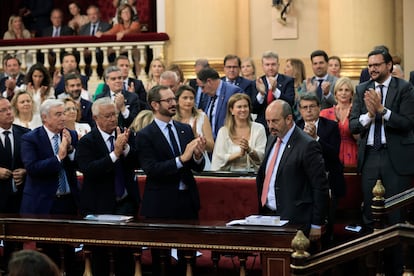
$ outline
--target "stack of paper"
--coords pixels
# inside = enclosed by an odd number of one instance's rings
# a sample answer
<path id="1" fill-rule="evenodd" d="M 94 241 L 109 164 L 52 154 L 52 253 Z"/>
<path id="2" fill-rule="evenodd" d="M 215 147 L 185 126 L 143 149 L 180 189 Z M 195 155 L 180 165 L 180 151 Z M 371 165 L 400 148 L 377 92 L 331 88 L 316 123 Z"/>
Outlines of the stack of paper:
<path id="1" fill-rule="evenodd" d="M 280 216 L 270 216 L 254 215 L 250 215 L 244 219 L 236 220 L 231 221 L 226 224 L 226 226 L 237 225 L 251 225 L 270 226 L 282 226 L 288 223 L 288 220 L 280 220 Z"/>

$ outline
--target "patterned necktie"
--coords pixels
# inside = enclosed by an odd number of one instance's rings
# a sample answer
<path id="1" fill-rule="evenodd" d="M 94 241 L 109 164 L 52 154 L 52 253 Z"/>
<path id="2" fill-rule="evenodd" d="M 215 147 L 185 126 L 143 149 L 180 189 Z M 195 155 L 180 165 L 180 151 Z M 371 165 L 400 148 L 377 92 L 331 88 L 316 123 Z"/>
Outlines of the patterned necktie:
<path id="1" fill-rule="evenodd" d="M 180 155 L 181 154 L 178 146 L 177 141 L 175 138 L 175 136 L 172 130 L 172 125 L 170 124 L 167 125 L 169 137 L 173 150 L 174 156 L 176 157 Z"/>
<path id="2" fill-rule="evenodd" d="M 275 149 L 271 160 L 270 161 L 266 171 L 265 179 L 263 183 L 263 185 L 261 197 L 261 203 L 263 207 L 266 204 L 268 192 L 273 171 L 275 168 L 275 166 L 279 151 L 281 143 L 281 139 L 278 137 L 274 147 L 275 147 Z"/>
<path id="3" fill-rule="evenodd" d="M 381 114 L 377 113 L 376 113 L 375 117 L 374 136 L 374 140 L 373 147 L 375 150 L 379 150 L 381 146 L 381 134 L 382 118 Z M 381 102 L 382 104 L 383 96 L 383 89 L 384 85 L 379 85 L 378 87 L 380 88 L 381 96 Z"/>
<path id="4" fill-rule="evenodd" d="M 65 171 L 62 166 L 60 172 L 59 170 L 58 187 L 57 194 L 65 194 L 67 193 L 66 186 L 68 182 L 67 179 Z M 55 134 L 52 139 L 53 139 L 53 145 L 54 153 L 57 154 L 58 154 L 59 150 L 59 135 Z"/>
<path id="5" fill-rule="evenodd" d="M 121 163 L 119 159 L 115 162 L 115 177 L 114 181 L 115 187 L 115 194 L 117 198 L 121 198 L 124 195 L 125 191 L 125 180 L 123 172 Z M 110 147 L 111 153 L 114 149 L 114 139 L 115 137 L 111 135 L 109 138 L 110 143 Z"/>

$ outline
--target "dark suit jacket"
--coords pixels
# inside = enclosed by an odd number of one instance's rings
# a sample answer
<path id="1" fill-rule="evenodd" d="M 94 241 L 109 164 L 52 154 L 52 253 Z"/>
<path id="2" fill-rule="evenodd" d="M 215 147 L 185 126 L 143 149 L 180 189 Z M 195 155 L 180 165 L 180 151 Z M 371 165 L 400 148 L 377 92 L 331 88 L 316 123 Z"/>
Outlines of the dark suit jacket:
<path id="1" fill-rule="evenodd" d="M 276 179 L 275 190 L 277 209 L 282 219 L 287 219 L 290 223 L 305 225 L 308 230 L 311 224 L 318 225 L 324 225 L 328 199 L 328 183 L 325 172 L 324 162 L 320 145 L 313 139 L 299 128 L 295 127 L 282 155 L 278 169 Z M 265 157 L 257 175 L 257 184 L 259 203 L 260 204 L 262 190 L 265 177 L 266 165 L 270 152 L 276 141 L 276 137 L 269 136 L 265 152 Z M 262 206 L 259 206 L 260 211 Z"/>
<path id="2" fill-rule="evenodd" d="M 385 101 L 385 107 L 392 112 L 389 120 L 384 120 L 384 126 L 387 145 L 387 149 L 393 167 L 398 174 L 405 175 L 410 175 L 414 174 L 413 158 L 414 154 L 414 135 L 413 131 L 414 123 L 414 89 L 412 85 L 402 79 L 392 77 L 387 93 Z M 359 121 L 359 116 L 368 112 L 364 102 L 364 93 L 369 88 L 374 88 L 375 83 L 372 79 L 357 86 L 353 101 L 350 117 L 350 129 L 353 134 L 360 134 L 361 138 L 359 142 L 358 153 L 358 168 L 361 172 L 365 157 L 365 151 L 370 125 L 363 127 Z"/>
<path id="3" fill-rule="evenodd" d="M 209 99 L 209 97 L 205 94 L 200 91 L 201 92 L 198 92 L 198 89 L 199 87 L 197 83 L 197 79 L 190 79 L 188 85 L 194 88 L 194 89 L 196 93 L 196 98 L 198 97 L 198 93 L 201 93 L 200 94 L 200 98 L 198 103 L 198 105 L 196 101 L 195 103 L 195 107 L 197 108 L 201 108 L 207 104 Z"/>
<path id="4" fill-rule="evenodd" d="M 284 100 L 293 106 L 295 97 L 294 83 L 293 79 L 287 76 L 282 74 L 278 74 L 277 81 L 277 88 L 282 92 L 279 99 Z M 269 84 L 267 83 L 266 76 L 261 76 L 261 80 L 262 79 L 265 86 L 265 92 L 266 90 L 265 98 L 262 104 L 258 102 L 255 95 L 252 105 L 253 105 L 253 110 L 252 108 L 253 113 L 257 114 L 256 122 L 258 122 L 264 125 L 268 134 L 268 130 L 265 118 L 265 111 L 267 107 L 267 92 L 269 89 Z"/>
<path id="5" fill-rule="evenodd" d="M 411 71 L 410 74 L 409 81 L 414 87 L 414 71 Z"/>
<path id="6" fill-rule="evenodd" d="M 81 27 L 79 31 L 79 35 L 84 36 L 90 36 L 91 34 L 91 26 L 92 24 L 90 22 L 82 26 Z M 112 27 L 109 23 L 102 21 L 100 21 L 95 24 L 99 24 L 98 25 L 95 31 L 95 32 L 102 31 L 100 32 L 105 32 L 111 28 Z"/>
<path id="7" fill-rule="evenodd" d="M 147 102 L 147 94 L 142 81 L 134 78 L 128 78 L 128 85 L 130 86 L 132 82 L 134 85 L 136 95 L 137 94 L 139 101 L 139 110 L 141 110 L 150 109 L 150 108 Z M 104 84 L 103 91 L 103 93 L 109 93 L 110 91 L 109 86 L 106 84 Z"/>
<path id="8" fill-rule="evenodd" d="M 255 83 L 255 81 L 252 81 L 240 76 L 235 80 L 235 81 L 234 85 L 239 86 L 243 92 L 244 93 L 248 95 L 249 95 L 252 103 L 255 98 L 257 93 Z M 226 81 L 226 77 L 224 77 L 220 78 L 224 81 Z"/>
<path id="9" fill-rule="evenodd" d="M 62 25 L 60 29 L 60 35 L 58 36 L 69 36 L 74 35 L 74 30 L 68 26 L 66 25 Z M 53 35 L 53 26 L 50 26 L 46 28 L 42 31 L 42 37 L 52 37 Z"/>
<path id="10" fill-rule="evenodd" d="M 6 80 L 7 80 L 10 78 L 7 76 L 0 79 L 0 93 L 3 93 L 6 89 Z M 20 86 L 25 83 L 24 82 L 25 75 L 23 74 L 19 74 L 16 80 L 16 86 Z M 7 97 L 8 100 L 11 101 L 12 97 Z"/>
<path id="11" fill-rule="evenodd" d="M 233 85 L 224 81 L 220 81 L 222 82 L 222 87 L 220 93 L 220 97 L 216 99 L 215 106 L 216 104 L 216 111 L 214 119 L 215 121 L 215 129 L 213 129 L 213 135 L 214 139 L 215 139 L 219 130 L 224 124 L 227 108 L 227 104 L 229 99 L 233 94 L 238 93 L 243 93 L 240 87 Z M 204 95 L 209 100 L 203 102 L 202 106 L 198 106 L 207 114 L 211 99 L 211 97 Z M 201 100 L 200 103 L 201 105 Z"/>
<path id="12" fill-rule="evenodd" d="M 76 172 L 76 166 L 75 162 L 70 160 L 68 156 L 60 163 L 55 155 L 45 128 L 41 126 L 23 135 L 21 139 L 21 154 L 24 165 L 27 171 L 26 181 L 24 189 L 21 209 L 21 213 L 26 214 L 49 214 L 52 207 L 53 200 L 55 199 L 58 183 L 59 171 L 64 168 L 71 191 L 74 197 L 78 198 L 78 192 Z M 76 148 L 78 140 L 77 132 L 69 130 L 72 138 L 72 146 Z"/>
<path id="13" fill-rule="evenodd" d="M 17 196 L 13 200 L 18 202 L 12 202 L 8 201 L 9 197 L 14 194 L 12 187 L 12 179 L 10 178 L 8 179 L 0 179 L 0 213 L 19 213 L 22 193 L 24 183 L 18 186 L 17 187 Z M 29 129 L 16 125 L 12 125 L 13 139 L 13 157 L 11 167 L 7 162 L 5 149 L 2 142 L 0 145 L 0 167 L 5 168 L 12 170 L 20 168 L 24 168 L 20 152 L 21 152 L 20 147 L 21 136 L 25 133 L 30 131 Z"/>
<path id="14" fill-rule="evenodd" d="M 92 128 L 95 124 L 93 120 L 91 106 L 92 108 L 92 102 L 89 101 L 82 98 L 80 100 L 80 104 L 81 114 L 80 123 L 88 123 Z"/>
<path id="15" fill-rule="evenodd" d="M 169 143 L 156 123 L 157 122 L 153 122 L 136 134 L 136 146 L 140 165 L 147 175 L 145 189 L 142 202 L 141 215 L 154 218 L 174 218 L 178 215 L 176 209 L 179 193 L 179 184 L 181 179 L 188 187 L 188 191 L 193 203 L 194 210 L 198 211 L 200 207 L 199 193 L 192 171 L 202 171 L 204 164 L 204 159 L 199 165 L 192 159 L 182 165 L 184 165 L 181 169 L 177 169 L 175 158 L 170 147 Z M 178 133 L 180 146 L 183 152 L 188 143 L 192 141 L 194 137 L 191 126 L 174 121 L 174 124 Z"/>
<path id="16" fill-rule="evenodd" d="M 64 78 L 62 75 L 62 77 L 58 83 L 57 84 L 55 88 L 55 97 L 58 98 L 58 95 L 65 92 L 65 87 Z M 88 83 L 89 77 L 88 77 L 84 75 L 80 75 L 81 77 L 82 88 L 86 90 L 88 90 Z"/>
<path id="17" fill-rule="evenodd" d="M 120 113 L 119 112 L 118 120 L 118 124 L 120 127 L 124 127 L 128 128 L 139 112 L 140 111 L 139 100 L 137 94 L 128 92 L 129 91 L 122 91 L 123 96 L 124 94 L 125 104 L 126 108 L 129 109 L 129 114 L 128 118 L 124 118 L 122 114 Z M 107 97 L 111 97 L 109 89 L 108 91 L 100 93 L 100 94 L 96 96 L 96 100 L 100 98 Z"/>
<path id="18" fill-rule="evenodd" d="M 114 214 L 116 202 L 115 187 L 115 163 L 113 163 L 109 155 L 109 151 L 98 128 L 94 128 L 80 139 L 76 152 L 76 160 L 80 170 L 83 174 L 83 183 L 80 195 L 80 210 L 82 215 L 91 214 Z M 130 135 L 130 152 L 126 157 L 122 156 L 117 162 L 121 163 L 125 179 L 125 187 L 130 197 L 134 199 L 138 211 L 140 199 L 138 185 L 135 179 L 134 169 L 137 164 L 137 156 L 135 150 L 135 145 L 134 136 Z"/>
<path id="19" fill-rule="evenodd" d="M 359 82 L 360 84 L 369 80 L 370 80 L 370 76 L 368 68 L 365 68 L 361 70 L 360 76 L 360 80 Z"/>
<path id="20" fill-rule="evenodd" d="M 345 195 L 346 190 L 345 181 L 343 173 L 343 166 L 339 158 L 339 155 L 341 139 L 338 124 L 334 121 L 321 117 L 319 119 L 317 130 L 317 134 L 319 137 L 318 141 L 321 146 L 324 160 L 325 164 L 325 168 L 328 173 L 329 171 L 328 178 L 330 186 L 333 193 L 336 197 L 340 197 Z M 303 118 L 297 122 L 297 126 L 303 129 L 304 127 L 304 123 Z"/>

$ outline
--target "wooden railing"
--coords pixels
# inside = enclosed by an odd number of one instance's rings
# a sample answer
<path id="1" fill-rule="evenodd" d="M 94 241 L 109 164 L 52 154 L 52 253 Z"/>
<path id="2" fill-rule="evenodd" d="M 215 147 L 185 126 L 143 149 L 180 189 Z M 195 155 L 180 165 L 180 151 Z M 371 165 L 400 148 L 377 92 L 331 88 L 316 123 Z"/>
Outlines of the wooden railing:
<path id="1" fill-rule="evenodd" d="M 166 43 L 169 39 L 168 35 L 164 33 L 141 33 L 143 34 L 129 35 L 124 37 L 121 41 L 117 41 L 115 36 L 105 36 L 98 38 L 91 36 L 74 36 L 52 37 L 10 40 L 1 40 L 0 47 L 0 59 L 1 65 L 4 55 L 8 53 L 17 55 L 21 62 L 21 67 L 22 71 L 26 71 L 29 66 L 37 62 L 38 58 L 43 56 L 44 64 L 48 69 L 52 66 L 49 62 L 48 54 L 52 51 L 56 54 L 56 63 L 52 65 L 59 70 L 61 66 L 61 53 L 66 51 L 79 53 L 79 63 L 80 73 L 84 74 L 86 65 L 85 60 L 85 55 L 89 55 L 88 53 L 96 53 L 96 49 L 101 51 L 103 58 L 103 67 L 108 66 L 108 53 L 113 50 L 117 56 L 122 52 L 127 52 L 130 59 L 131 64 L 133 64 L 132 56 L 134 52 L 139 59 L 140 71 L 135 73 L 141 80 L 146 81 L 147 77 L 145 70 L 146 65 L 151 62 L 150 58 L 147 54 L 147 49 L 152 50 L 152 58 L 165 58 L 165 49 Z M 90 68 L 91 72 L 90 81 L 95 82 L 98 80 L 97 66 L 98 65 L 96 55 L 92 54 L 91 59 Z"/>

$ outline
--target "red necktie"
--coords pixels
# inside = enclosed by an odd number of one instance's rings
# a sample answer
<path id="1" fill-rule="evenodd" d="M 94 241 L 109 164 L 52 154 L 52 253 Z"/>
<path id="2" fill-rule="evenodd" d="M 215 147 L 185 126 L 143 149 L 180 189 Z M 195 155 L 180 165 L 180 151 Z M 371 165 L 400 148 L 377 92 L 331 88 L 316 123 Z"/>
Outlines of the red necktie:
<path id="1" fill-rule="evenodd" d="M 268 192 L 273 171 L 275 167 L 276 162 L 280 147 L 281 143 L 281 139 L 278 137 L 274 147 L 276 147 L 275 148 L 272 159 L 271 159 L 268 167 L 266 171 L 265 179 L 263 185 L 261 199 L 261 203 L 263 207 L 266 203 Z"/>
<path id="2" fill-rule="evenodd" d="M 269 89 L 267 95 L 267 104 L 269 105 L 274 99 L 274 97 L 272 91 L 273 93 L 272 89 Z"/>

